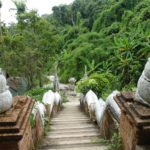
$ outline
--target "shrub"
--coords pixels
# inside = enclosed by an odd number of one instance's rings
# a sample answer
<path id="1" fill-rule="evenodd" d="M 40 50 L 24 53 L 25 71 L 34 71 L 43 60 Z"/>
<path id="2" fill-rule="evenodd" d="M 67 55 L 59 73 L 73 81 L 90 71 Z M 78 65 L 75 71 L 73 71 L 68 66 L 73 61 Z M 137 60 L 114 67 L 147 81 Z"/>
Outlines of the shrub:
<path id="1" fill-rule="evenodd" d="M 77 91 L 82 93 L 85 94 L 90 90 L 94 91 L 97 96 L 100 97 L 101 97 L 103 92 L 104 92 L 110 88 L 111 88 L 111 82 L 114 78 L 115 77 L 111 74 L 109 73 L 97 74 L 99 73 L 96 73 L 92 74 L 89 78 L 85 79 L 81 79 L 81 80 L 77 82 Z"/>
<path id="2" fill-rule="evenodd" d="M 101 142 L 106 144 L 107 145 L 107 149 L 105 150 L 118 150 L 122 149 L 122 138 L 120 133 L 118 132 L 116 133 L 114 133 L 111 138 L 111 139 L 108 140 L 104 139 L 99 138 L 101 139 L 92 139 L 93 142 Z"/>

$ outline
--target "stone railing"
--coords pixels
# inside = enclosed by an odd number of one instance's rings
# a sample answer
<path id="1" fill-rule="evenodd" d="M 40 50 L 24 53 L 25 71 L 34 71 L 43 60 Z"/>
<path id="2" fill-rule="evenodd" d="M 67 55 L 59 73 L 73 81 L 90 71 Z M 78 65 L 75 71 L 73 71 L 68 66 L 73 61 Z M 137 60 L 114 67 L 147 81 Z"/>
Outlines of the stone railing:
<path id="1" fill-rule="evenodd" d="M 117 103 L 120 107 L 121 108 L 120 127 L 120 132 L 122 136 L 123 142 L 124 150 L 149 150 L 150 148 L 150 108 L 139 103 L 135 101 L 134 102 L 135 96 L 135 92 L 124 92 L 115 96 L 114 98 Z"/>
<path id="2" fill-rule="evenodd" d="M 49 91 L 45 93 L 46 99 L 43 96 L 43 99 L 41 103 L 40 102 L 36 102 L 31 98 L 27 96 L 17 96 L 12 98 L 7 86 L 6 85 L 6 80 L 4 76 L 0 75 L 0 107 L 1 111 L 0 116 L 0 150 L 31 150 L 36 147 L 36 146 L 39 142 L 44 134 L 45 121 L 45 117 L 47 117 L 50 121 L 53 116 L 60 110 L 61 106 L 61 99 L 60 95 L 56 92 Z M 31 124 L 34 123 L 34 126 Z M 47 123 L 49 124 L 48 120 Z"/>
<path id="3" fill-rule="evenodd" d="M 106 139 L 110 139 L 115 132 L 120 132 L 122 139 L 123 145 L 121 149 L 124 150 L 150 150 L 150 57 L 138 82 L 137 91 L 135 92 L 118 92 L 116 91 L 109 95 L 105 103 L 102 99 L 98 100 L 97 96 L 91 91 L 89 91 L 86 95 L 82 95 L 80 99 L 80 103 L 81 109 L 85 111 L 92 121 L 96 121 L 99 127 L 101 135 Z M 116 127 L 117 126 L 120 128 L 116 129 Z"/>
<path id="4" fill-rule="evenodd" d="M 35 125 L 32 129 L 30 122 L 30 116 L 32 112 L 34 107 L 35 101 L 29 97 L 23 96 L 18 96 L 13 98 L 13 105 L 9 110 L 4 113 L 1 113 L 0 116 L 0 149 L 5 150 L 32 150 L 39 142 L 44 134 L 44 127 L 41 119 L 41 115 L 39 111 L 38 110 L 35 116 Z M 54 115 L 60 108 L 60 105 L 58 106 L 55 105 L 52 110 L 52 114 Z M 51 118 L 51 115 L 48 117 Z"/>
<path id="5" fill-rule="evenodd" d="M 113 101 L 113 96 L 120 92 L 116 91 L 115 91 L 110 95 L 109 95 L 106 101 L 106 102 L 101 99 L 98 100 L 97 96 L 91 91 L 90 91 L 84 96 L 82 95 L 80 99 L 80 104 L 81 108 L 89 117 L 92 121 L 96 121 L 98 126 L 99 126 L 100 131 L 102 136 L 106 139 L 110 139 L 114 132 L 116 132 L 116 126 L 118 126 L 120 119 L 120 109 L 116 103 L 117 102 Z"/>
<path id="6" fill-rule="evenodd" d="M 4 113 L 1 113 L 0 116 L 0 149 L 11 150 L 18 150 L 20 149 L 25 150 L 24 146 L 25 146 L 29 148 L 33 144 L 32 139 L 32 132 L 30 124 L 30 115 L 32 111 L 34 105 L 34 101 L 31 98 L 27 97 L 15 97 L 13 100 L 13 105 L 9 110 Z"/>

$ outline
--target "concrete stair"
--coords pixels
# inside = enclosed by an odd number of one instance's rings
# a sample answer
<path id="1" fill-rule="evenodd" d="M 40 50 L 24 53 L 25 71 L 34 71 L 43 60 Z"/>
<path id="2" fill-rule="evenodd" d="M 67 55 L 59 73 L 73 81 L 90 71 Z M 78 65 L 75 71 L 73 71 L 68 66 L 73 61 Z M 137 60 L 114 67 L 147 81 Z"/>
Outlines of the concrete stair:
<path id="1" fill-rule="evenodd" d="M 81 111 L 79 106 L 79 102 L 76 97 L 71 97 L 69 102 L 64 105 L 64 109 L 54 118 L 53 119 L 50 124 L 50 130 L 45 137 L 41 143 L 42 143 L 38 148 L 38 150 L 106 150 L 107 147 L 103 144 L 105 143 L 96 142 L 95 139 L 100 138 L 101 138 L 101 136 L 97 126 L 89 120 L 87 116 Z"/>

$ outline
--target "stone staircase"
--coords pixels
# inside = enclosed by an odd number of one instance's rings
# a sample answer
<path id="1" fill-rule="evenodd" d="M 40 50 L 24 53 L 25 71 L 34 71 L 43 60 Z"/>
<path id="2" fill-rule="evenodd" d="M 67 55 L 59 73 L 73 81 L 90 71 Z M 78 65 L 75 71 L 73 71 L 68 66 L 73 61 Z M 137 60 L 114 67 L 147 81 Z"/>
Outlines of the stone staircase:
<path id="1" fill-rule="evenodd" d="M 78 98 L 74 96 L 69 96 L 70 102 L 69 102 L 64 105 L 64 109 L 54 118 L 53 119 L 50 124 L 51 128 L 47 135 L 43 140 L 41 145 L 39 146 L 38 150 L 105 150 L 107 147 L 102 143 L 93 140 L 101 137 L 97 126 L 88 119 L 88 118 L 80 109 Z"/>

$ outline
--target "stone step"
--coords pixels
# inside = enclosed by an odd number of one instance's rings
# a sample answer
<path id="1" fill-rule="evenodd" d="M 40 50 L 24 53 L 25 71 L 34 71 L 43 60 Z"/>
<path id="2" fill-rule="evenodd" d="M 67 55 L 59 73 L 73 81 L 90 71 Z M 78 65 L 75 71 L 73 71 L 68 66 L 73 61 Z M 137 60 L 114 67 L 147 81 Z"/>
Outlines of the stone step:
<path id="1" fill-rule="evenodd" d="M 72 113 L 69 114 L 65 113 L 67 114 L 62 114 L 58 116 L 57 117 L 57 118 L 64 117 L 72 117 L 70 118 L 75 117 L 86 117 L 84 118 L 88 117 L 84 114 L 76 114 L 74 113 L 70 114 Z"/>
<path id="2" fill-rule="evenodd" d="M 86 117 L 76 117 L 66 118 L 68 117 L 62 118 L 64 117 L 60 118 L 55 118 L 51 120 L 54 121 L 68 121 L 69 118 L 69 122 L 70 121 L 74 121 L 83 120 L 90 120 Z"/>
<path id="3" fill-rule="evenodd" d="M 82 117 L 86 118 L 87 116 L 84 114 L 62 114 L 58 116 L 55 116 L 55 118 L 68 117 L 72 118 L 79 117 L 81 118 Z"/>
<path id="4" fill-rule="evenodd" d="M 77 113 L 73 112 L 75 113 L 68 113 L 70 114 L 66 113 L 60 114 L 59 116 L 55 116 L 58 117 L 58 118 L 63 116 L 64 117 L 72 117 L 77 116 L 84 117 L 88 117 L 84 114 Z"/>
<path id="5" fill-rule="evenodd" d="M 53 119 L 61 120 L 65 120 L 64 119 L 66 120 L 71 119 L 69 120 L 73 119 L 71 120 L 76 119 L 86 119 L 87 117 L 88 116 L 83 116 L 79 115 L 81 116 L 61 116 Z"/>
<path id="6" fill-rule="evenodd" d="M 63 134 L 52 134 L 50 133 L 45 137 L 51 139 L 55 139 L 58 138 L 56 139 L 61 138 L 72 138 L 79 137 L 77 138 L 84 137 L 96 136 L 100 136 L 100 133 L 96 132 L 88 132 L 80 133 L 79 132 L 72 134 L 73 133 Z"/>
<path id="7" fill-rule="evenodd" d="M 80 133 L 78 134 L 83 133 L 88 133 L 86 134 L 91 133 L 95 133 L 95 132 L 99 133 L 99 130 L 98 129 L 90 128 L 82 128 L 84 129 L 80 129 L 74 130 L 75 129 L 71 130 L 73 129 L 67 130 L 69 129 L 65 130 L 52 130 L 46 134 L 49 135 L 58 135 L 56 134 L 62 135 L 62 134 L 66 135 L 75 134 Z"/>
<path id="8" fill-rule="evenodd" d="M 69 115 L 70 113 L 75 114 L 81 114 L 85 115 L 84 112 L 79 111 L 81 110 L 77 110 L 71 111 L 73 110 L 66 110 L 68 111 L 58 112 L 60 113 L 56 115 Z"/>
<path id="9" fill-rule="evenodd" d="M 96 128 L 90 127 L 79 127 L 81 128 L 77 127 L 79 128 L 74 127 L 70 128 L 57 128 L 51 127 L 49 132 L 61 132 L 59 133 L 64 132 L 71 132 L 75 131 L 78 132 L 82 131 L 86 130 L 84 131 L 91 130 L 96 130 L 98 133 L 99 131 L 97 127 Z"/>
<path id="10" fill-rule="evenodd" d="M 106 150 L 107 147 L 103 145 L 98 145 L 100 146 L 94 145 L 88 145 L 88 143 L 85 147 L 85 145 L 81 146 L 83 145 L 79 146 L 81 145 L 70 145 L 70 147 L 61 147 L 63 146 L 59 147 L 58 146 L 54 149 L 52 148 L 48 148 L 44 149 L 46 148 L 43 149 L 43 148 L 39 150 L 59 150 L 57 149 L 66 150 Z"/>
<path id="11" fill-rule="evenodd" d="M 96 141 L 96 139 L 102 138 L 101 137 L 99 130 L 97 125 L 90 121 L 90 120 L 85 113 L 81 111 L 79 105 L 79 101 L 73 100 L 75 101 L 71 101 L 68 103 L 64 104 L 65 108 L 61 111 L 51 120 L 50 125 L 50 130 L 47 134 L 47 136 L 43 139 L 42 144 L 43 145 L 39 146 L 38 150 L 105 150 L 106 146 L 102 143 Z"/>
<path id="12" fill-rule="evenodd" d="M 87 118 L 72 118 L 74 119 L 70 118 L 69 121 L 65 119 L 61 118 L 63 119 L 59 119 L 55 118 L 54 120 L 53 118 L 51 122 L 54 122 L 52 121 L 60 123 L 63 122 L 68 122 L 81 121 L 89 121 L 89 119 Z"/>
<path id="13" fill-rule="evenodd" d="M 49 128 L 58 130 L 65 129 L 72 129 L 77 130 L 75 129 L 80 129 L 83 128 L 81 129 L 86 128 L 92 127 L 93 128 L 98 128 L 93 124 L 78 124 L 74 126 L 71 124 L 67 124 L 69 125 L 58 125 L 52 126 Z"/>
<path id="14" fill-rule="evenodd" d="M 66 125 L 71 124 L 69 125 L 76 124 L 74 125 L 79 124 L 84 124 L 88 123 L 86 124 L 91 124 L 91 121 L 89 120 L 82 120 L 78 121 L 80 120 L 76 121 L 77 120 L 73 121 L 68 120 L 66 121 L 52 121 L 51 120 L 50 125 L 55 125 L 53 126 L 58 125 L 64 125 L 68 124 Z"/>
<path id="15" fill-rule="evenodd" d="M 99 144 L 103 144 L 99 142 L 94 141 L 96 140 L 95 139 L 101 138 L 97 136 L 89 136 L 87 137 L 79 137 L 81 138 L 77 137 L 72 137 L 60 139 L 61 138 L 56 139 L 58 138 L 53 139 L 45 138 L 40 147 L 44 147 L 48 146 L 51 147 L 56 146 L 54 147 L 59 146 L 61 147 L 63 145 L 68 145 L 68 146 L 72 144 L 73 145 L 77 145 L 81 144 L 79 145 L 86 144 L 84 145 L 89 144 L 93 144 L 91 145 Z"/>
<path id="16" fill-rule="evenodd" d="M 106 150 L 107 147 L 103 145 L 105 144 L 101 143 L 78 143 L 76 144 L 68 144 L 54 145 L 47 145 L 39 147 L 39 149 L 37 150 L 59 150 L 57 149 L 64 150 Z"/>

